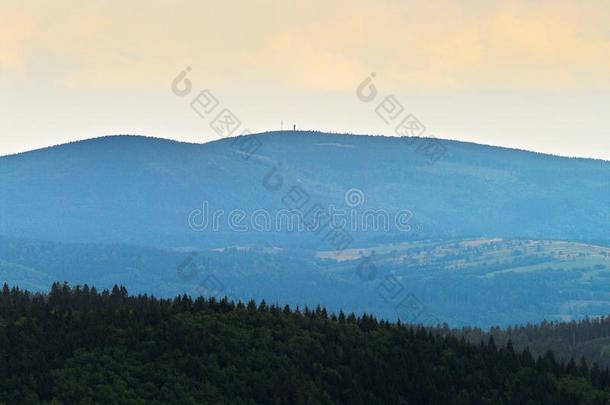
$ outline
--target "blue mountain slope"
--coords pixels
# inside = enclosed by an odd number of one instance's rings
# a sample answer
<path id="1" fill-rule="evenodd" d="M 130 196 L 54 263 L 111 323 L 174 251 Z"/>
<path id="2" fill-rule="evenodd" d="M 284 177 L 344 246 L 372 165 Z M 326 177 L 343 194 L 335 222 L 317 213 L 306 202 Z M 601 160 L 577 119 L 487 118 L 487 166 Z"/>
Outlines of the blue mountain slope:
<path id="1" fill-rule="evenodd" d="M 610 307 L 610 251 L 610 163 L 594 160 L 565 158 L 517 150 L 450 141 L 440 141 L 447 152 L 441 160 L 431 165 L 427 155 L 405 139 L 299 132 L 274 132 L 201 144 L 193 144 L 135 136 L 102 137 L 0 158 L 0 280 L 36 289 L 47 289 L 51 279 L 108 286 L 121 282 L 133 291 L 169 296 L 182 292 L 262 299 L 272 302 L 305 305 L 325 304 L 329 309 L 374 313 L 380 317 L 410 319 L 418 322 L 485 325 L 557 319 L 573 319 L 607 313 Z M 340 252 L 323 233 L 289 230 L 285 223 L 272 223 L 273 231 L 256 230 L 252 223 L 254 213 L 264 210 L 271 219 L 288 206 L 294 206 L 295 194 L 304 202 L 304 211 L 315 205 L 340 209 L 361 220 L 367 212 L 383 212 L 392 220 L 400 211 L 411 213 L 402 229 L 390 223 L 388 229 L 363 229 L 361 224 L 348 223 L 351 245 Z M 383 294 L 387 280 L 397 280 L 402 296 L 413 300 L 407 308 L 427 308 L 400 315 L 395 303 Z M 178 273 L 179 266 L 195 252 L 199 274 L 187 279 Z M 227 216 L 232 210 L 241 209 L 246 217 L 231 227 Z M 209 222 L 203 230 L 201 210 L 206 202 Z M 367 256 L 372 257 L 372 267 L 361 267 Z M 215 228 L 210 216 L 222 213 Z"/>
<path id="2" fill-rule="evenodd" d="M 370 313 L 382 318 L 430 324 L 445 322 L 453 326 L 467 325 L 483 327 L 550 320 L 568 320 L 609 314 L 610 310 L 610 248 L 576 242 L 487 239 L 402 242 L 340 252 L 349 255 L 348 259 L 335 261 L 333 252 L 317 252 L 300 248 L 286 249 L 253 246 L 233 248 L 200 250 L 164 249 L 115 244 L 73 244 L 0 237 L 0 281 L 45 292 L 52 281 L 94 285 L 99 288 L 111 288 L 115 284 L 125 285 L 131 293 L 145 293 L 168 298 L 181 294 L 225 297 L 246 301 L 252 299 L 300 307 L 322 305 L 334 312 Z"/>
<path id="3" fill-rule="evenodd" d="M 135 136 L 113 136 L 82 141 L 0 158 L 0 234 L 63 242 L 128 243 L 161 247 L 197 246 L 210 247 L 241 243 L 262 242 L 330 249 L 318 235 L 307 232 L 263 232 L 250 229 L 235 232 L 227 224 L 227 214 L 234 209 L 240 209 L 250 215 L 258 209 L 266 209 L 273 215 L 285 206 L 286 195 L 295 185 L 308 193 L 309 202 L 346 209 L 345 192 L 354 188 L 362 191 L 364 199 L 355 209 L 360 213 L 366 210 L 385 210 L 392 218 L 400 210 L 411 211 L 411 231 L 390 226 L 388 231 L 355 229 L 351 231 L 355 246 L 377 238 L 393 239 L 476 236 L 519 237 L 591 241 L 607 243 L 610 239 L 610 165 L 596 160 L 565 158 L 523 151 L 451 141 L 441 141 L 447 152 L 441 160 L 432 165 L 424 154 L 400 138 L 297 132 L 274 132 L 250 136 L 260 142 L 260 147 L 247 159 L 233 138 L 204 144 L 192 144 Z M 189 225 L 189 215 L 206 201 L 210 212 L 225 210 L 217 230 L 194 231 Z M 278 190 L 263 179 L 275 165 L 283 182 Z"/>

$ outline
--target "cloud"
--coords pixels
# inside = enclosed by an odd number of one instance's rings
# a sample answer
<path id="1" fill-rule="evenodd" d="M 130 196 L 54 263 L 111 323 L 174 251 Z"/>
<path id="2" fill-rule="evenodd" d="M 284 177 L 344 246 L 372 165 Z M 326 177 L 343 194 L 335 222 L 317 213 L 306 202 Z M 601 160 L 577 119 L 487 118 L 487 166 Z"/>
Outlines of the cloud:
<path id="1" fill-rule="evenodd" d="M 177 4 L 167 1 L 133 1 L 118 7 L 110 7 L 103 1 L 80 2 L 65 0 L 52 2 L 35 1 L 0 6 L 0 70 L 15 77 L 31 72 L 52 71 L 54 82 L 71 87 L 165 86 L 173 74 L 187 64 L 193 65 L 212 82 L 234 83 L 236 78 L 257 78 L 291 87 L 327 91 L 351 91 L 363 76 L 374 70 L 393 88 L 476 88 L 480 87 L 543 88 L 607 87 L 610 82 L 610 43 L 607 26 L 610 21 L 610 6 L 605 2 L 549 1 L 466 2 L 442 1 L 433 4 L 405 1 L 351 1 L 294 3 L 265 0 L 230 3 L 187 1 Z"/>
<path id="2" fill-rule="evenodd" d="M 6 70 L 8 74 L 17 75 L 23 74 L 26 63 L 26 50 L 33 35 L 35 25 L 33 20 L 28 14 L 6 4 L 0 6 L 0 69 Z"/>

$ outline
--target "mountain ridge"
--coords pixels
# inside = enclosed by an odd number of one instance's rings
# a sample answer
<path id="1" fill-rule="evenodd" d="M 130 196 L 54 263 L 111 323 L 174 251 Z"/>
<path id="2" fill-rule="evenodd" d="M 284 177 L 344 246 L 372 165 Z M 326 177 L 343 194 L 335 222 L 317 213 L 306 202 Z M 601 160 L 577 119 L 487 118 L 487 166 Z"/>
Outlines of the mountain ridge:
<path id="1" fill-rule="evenodd" d="M 137 291 L 169 294 L 199 290 L 212 274 L 224 289 L 211 295 L 228 293 L 241 297 L 299 304 L 323 303 L 330 308 L 372 312 L 387 319 L 397 319 L 395 304 L 380 296 L 379 287 L 389 276 L 399 280 L 405 296 L 429 309 L 423 313 L 457 325 L 470 324 L 481 325 L 596 316 L 610 309 L 608 255 L 593 247 L 574 246 L 573 241 L 610 247 L 610 168 L 590 159 L 559 157 L 531 152 L 439 140 L 447 154 L 433 163 L 406 139 L 372 136 L 356 136 L 285 131 L 197 144 L 136 136 L 106 137 L 0 158 L 0 258 L 5 277 L 37 288 L 49 280 L 43 275 L 23 272 L 22 266 L 45 273 L 50 278 L 75 282 L 95 281 L 99 285 L 120 281 Z M 301 214 L 316 206 L 345 212 L 346 246 L 336 247 L 328 227 L 320 233 L 290 228 L 279 213 L 293 207 L 295 189 L 303 204 Z M 206 268 L 213 257 L 212 269 L 193 280 L 182 280 L 176 269 L 188 260 Z M 255 227 L 255 212 L 267 214 L 272 227 Z M 462 242 L 468 239 L 507 241 L 484 246 Z M 246 154 L 241 147 L 257 140 L 257 149 Z M 228 220 L 234 211 L 240 215 L 237 227 Z M 398 213 L 409 213 L 403 223 L 397 222 Z M 344 254 L 351 255 L 347 261 L 332 260 Z"/>
<path id="2" fill-rule="evenodd" d="M 602 163 L 610 163 L 610 160 L 581 156 L 571 156 L 554 154 L 549 152 L 543 152 L 521 148 L 496 145 L 453 139 L 434 137 L 401 137 L 378 134 L 379 135 L 328 132 L 313 130 L 304 130 L 290 131 L 275 130 L 245 135 L 234 136 L 211 140 L 204 142 L 194 142 L 185 140 L 140 134 L 111 134 L 88 138 L 41 147 L 29 150 L 4 155 L 0 155 L 0 159 L 15 156 L 77 144 L 101 140 L 107 140 L 126 139 L 130 138 L 135 139 L 143 139 L 155 141 L 166 141 L 170 143 L 174 143 L 192 145 L 203 145 L 230 140 L 234 140 L 240 136 L 253 136 L 259 137 L 279 134 L 284 135 L 297 134 L 305 136 L 314 134 L 327 136 L 366 137 L 389 139 L 426 138 L 432 138 L 445 143 L 469 145 L 471 146 L 504 150 L 508 151 L 521 152 L 557 158 L 598 161 Z"/>
<path id="3" fill-rule="evenodd" d="M 215 245 L 286 241 L 292 244 L 321 244 L 320 238 L 309 232 L 236 232 L 229 229 L 201 233 L 189 227 L 189 215 L 207 202 L 211 211 L 241 210 L 250 214 L 263 208 L 272 215 L 285 208 L 283 201 L 290 188 L 298 186 L 306 191 L 311 202 L 345 209 L 345 194 L 352 189 L 361 192 L 363 199 L 357 208 L 360 216 L 366 210 L 384 211 L 391 220 L 400 210 L 412 212 L 410 233 L 393 228 L 381 231 L 357 229 L 352 236 L 356 244 L 374 238 L 411 238 L 473 236 L 600 241 L 610 240 L 610 204 L 607 191 L 610 187 L 610 170 L 593 159 L 559 157 L 531 152 L 440 140 L 448 152 L 434 165 L 419 151 L 400 138 L 371 136 L 357 136 L 285 131 L 256 135 L 261 147 L 247 157 L 234 146 L 241 138 L 227 138 L 202 144 L 136 136 L 112 136 L 92 139 L 0 158 L 0 181 L 5 191 L 0 197 L 0 235 L 59 241 L 113 243 L 176 247 L 216 241 Z M 264 183 L 276 164 L 281 170 L 283 190 L 271 190 Z"/>

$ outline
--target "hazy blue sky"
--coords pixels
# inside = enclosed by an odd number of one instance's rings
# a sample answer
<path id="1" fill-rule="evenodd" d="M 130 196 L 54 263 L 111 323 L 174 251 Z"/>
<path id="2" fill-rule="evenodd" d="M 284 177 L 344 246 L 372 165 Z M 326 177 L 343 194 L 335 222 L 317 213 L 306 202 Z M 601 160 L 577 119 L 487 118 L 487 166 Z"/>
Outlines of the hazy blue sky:
<path id="1" fill-rule="evenodd" d="M 201 90 L 209 89 L 219 102 L 218 109 L 229 108 L 248 130 L 256 132 L 289 127 L 357 133 L 394 135 L 394 126 L 384 123 L 374 109 L 389 94 L 404 106 L 404 114 L 413 113 L 425 126 L 427 135 L 569 155 L 610 158 L 610 2 L 606 1 L 317 1 L 288 1 L 246 0 L 231 2 L 203 1 L 40 1 L 26 0 L 0 2 L 0 155 L 85 138 L 122 133 L 139 134 L 202 142 L 218 138 L 209 125 L 212 117 L 201 118 L 188 105 Z M 379 96 L 367 104 L 356 98 L 356 87 L 372 72 L 377 73 L 373 81 Z M 190 66 L 191 94 L 180 98 L 171 91 L 171 82 L 186 66 Z"/>

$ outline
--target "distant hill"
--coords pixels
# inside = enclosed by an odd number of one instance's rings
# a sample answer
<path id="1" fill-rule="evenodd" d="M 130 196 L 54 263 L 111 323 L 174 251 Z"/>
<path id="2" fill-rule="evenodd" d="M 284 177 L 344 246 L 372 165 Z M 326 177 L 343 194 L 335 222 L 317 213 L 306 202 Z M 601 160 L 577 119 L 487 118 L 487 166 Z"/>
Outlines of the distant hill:
<path id="1" fill-rule="evenodd" d="M 240 243 L 266 242 L 286 246 L 302 246 L 332 250 L 329 243 L 311 232 L 290 232 L 283 228 L 279 232 L 241 231 L 229 229 L 227 216 L 231 210 L 242 209 L 249 217 L 257 210 L 266 209 L 272 216 L 287 206 L 286 195 L 296 185 L 308 193 L 309 203 L 351 210 L 353 205 L 360 216 L 366 210 L 384 210 L 393 220 L 400 210 L 412 212 L 412 217 L 404 219 L 412 229 L 363 230 L 359 228 L 350 231 L 354 247 L 375 241 L 476 236 L 570 240 L 608 243 L 610 239 L 610 166 L 594 160 L 559 157 L 523 151 L 445 140 L 439 140 L 447 153 L 433 165 L 423 152 L 404 139 L 375 136 L 355 136 L 296 131 L 267 133 L 200 144 L 193 144 L 135 136 L 112 136 L 82 141 L 0 158 L 0 235 L 66 242 L 124 243 L 162 247 L 217 247 Z M 194 231 L 189 225 L 189 214 L 201 208 L 206 200 L 210 211 L 225 210 L 217 230 Z M 264 180 L 275 164 L 282 179 L 281 187 L 275 191 L 275 178 Z M 355 188 L 363 199 L 346 206 L 345 194 Z M 258 149 L 249 156 L 244 144 L 254 141 L 260 142 Z"/>
<path id="2" fill-rule="evenodd" d="M 368 312 L 385 319 L 431 324 L 487 326 L 550 320 L 567 320 L 610 314 L 610 165 L 594 160 L 558 157 L 516 150 L 444 140 L 437 140 L 446 153 L 434 163 L 423 147 L 428 140 L 329 134 L 292 131 L 267 133 L 197 144 L 134 136 L 113 136 L 82 141 L 0 158 L 0 280 L 38 291 L 46 289 L 52 280 L 94 284 L 104 288 L 123 283 L 132 291 L 167 297 L 184 292 L 297 305 L 323 305 L 332 311 Z M 291 208 L 297 208 L 305 221 L 314 206 L 343 213 L 345 235 L 330 227 L 319 231 L 291 229 Z"/>
<path id="3" fill-rule="evenodd" d="M 434 240 L 381 244 L 338 252 L 247 245 L 202 250 L 166 249 L 114 244 L 73 244 L 0 237 L 0 280 L 36 291 L 47 291 L 53 279 L 108 288 L 121 282 L 134 292 L 169 297 L 184 293 L 247 301 L 251 299 L 300 307 L 322 305 L 332 312 L 370 313 L 383 319 L 430 325 L 446 323 L 452 326 L 474 326 L 485 327 L 543 321 L 566 321 L 610 314 L 610 248 L 573 242 L 493 239 Z"/>

